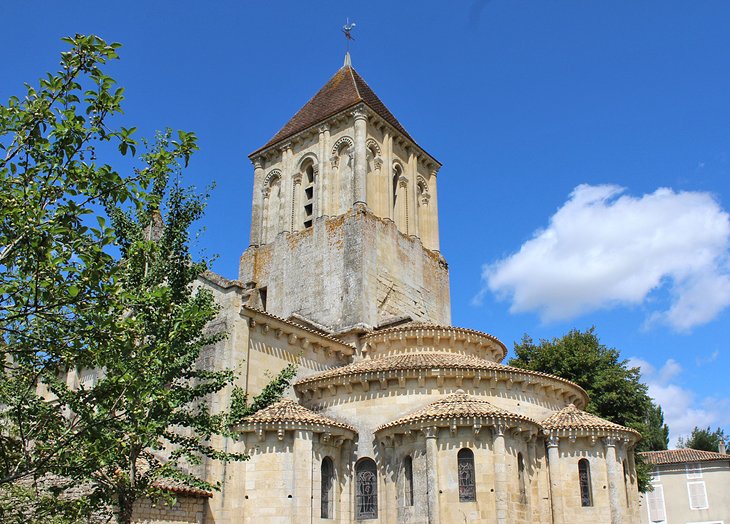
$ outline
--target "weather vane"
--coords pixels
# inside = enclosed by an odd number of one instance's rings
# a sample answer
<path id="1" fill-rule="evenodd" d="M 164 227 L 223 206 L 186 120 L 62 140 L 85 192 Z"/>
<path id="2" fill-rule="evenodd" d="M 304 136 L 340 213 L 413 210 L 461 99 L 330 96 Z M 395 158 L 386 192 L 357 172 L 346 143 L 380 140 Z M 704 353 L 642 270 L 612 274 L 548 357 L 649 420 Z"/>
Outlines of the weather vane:
<path id="1" fill-rule="evenodd" d="M 355 28 L 356 24 L 354 22 L 352 23 L 349 22 L 349 18 L 348 16 L 346 23 L 343 27 L 342 30 L 345 35 L 347 42 L 347 52 L 349 52 L 349 44 L 350 40 L 354 40 L 354 39 L 351 34 L 351 31 Z"/>

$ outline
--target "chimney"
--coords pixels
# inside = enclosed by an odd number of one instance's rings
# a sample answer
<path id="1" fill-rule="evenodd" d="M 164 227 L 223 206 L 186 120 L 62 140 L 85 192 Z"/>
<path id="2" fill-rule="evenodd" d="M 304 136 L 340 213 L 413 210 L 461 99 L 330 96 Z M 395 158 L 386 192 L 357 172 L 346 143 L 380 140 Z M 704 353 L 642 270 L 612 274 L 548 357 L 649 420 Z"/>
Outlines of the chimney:
<path id="1" fill-rule="evenodd" d="M 718 450 L 720 454 L 726 454 L 727 452 L 725 443 L 722 439 L 719 441 Z"/>

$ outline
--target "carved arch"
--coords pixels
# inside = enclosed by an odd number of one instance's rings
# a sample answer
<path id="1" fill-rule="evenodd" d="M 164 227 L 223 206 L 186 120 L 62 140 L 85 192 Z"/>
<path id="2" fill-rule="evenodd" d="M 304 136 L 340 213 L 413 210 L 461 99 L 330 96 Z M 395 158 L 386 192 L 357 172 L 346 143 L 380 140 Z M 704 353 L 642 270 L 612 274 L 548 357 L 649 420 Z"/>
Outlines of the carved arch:
<path id="1" fill-rule="evenodd" d="M 429 187 L 428 182 L 424 176 L 420 174 L 417 175 L 417 180 L 416 182 L 418 187 L 421 189 L 423 194 L 427 194 L 429 191 Z"/>
<path id="2" fill-rule="evenodd" d="M 264 188 L 269 187 L 273 181 L 277 178 L 281 179 L 281 172 L 279 169 L 275 169 L 269 172 L 264 180 L 263 185 Z"/>
<path id="3" fill-rule="evenodd" d="M 333 156 L 337 154 L 344 144 L 346 144 L 350 147 L 354 147 L 354 141 L 348 136 L 343 136 L 337 140 L 334 144 L 332 148 L 332 154 Z"/>
<path id="4" fill-rule="evenodd" d="M 372 150 L 379 156 L 382 154 L 381 150 L 377 142 L 377 141 L 372 138 L 369 138 L 366 142 L 366 146 L 367 148 Z"/>
<path id="5" fill-rule="evenodd" d="M 302 166 L 307 160 L 311 160 L 316 169 L 318 165 L 318 159 L 316 154 L 312 152 L 307 152 L 309 153 L 304 154 L 299 160 L 297 164 L 298 168 L 296 169 L 301 170 Z"/>

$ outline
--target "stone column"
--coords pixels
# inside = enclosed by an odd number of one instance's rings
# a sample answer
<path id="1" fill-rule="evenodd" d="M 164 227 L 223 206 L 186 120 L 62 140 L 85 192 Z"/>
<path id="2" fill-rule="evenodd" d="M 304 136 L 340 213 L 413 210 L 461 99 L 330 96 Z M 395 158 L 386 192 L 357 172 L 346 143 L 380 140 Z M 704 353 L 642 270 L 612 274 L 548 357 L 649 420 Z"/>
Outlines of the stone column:
<path id="1" fill-rule="evenodd" d="M 494 456 L 495 490 L 496 518 L 497 524 L 506 524 L 508 521 L 508 489 L 506 459 L 505 439 L 504 434 L 506 427 L 501 424 L 497 424 L 493 429 L 493 452 Z"/>
<path id="2" fill-rule="evenodd" d="M 406 165 L 408 180 L 408 200 L 407 211 L 408 229 L 407 234 L 417 236 L 419 234 L 418 230 L 417 211 L 418 207 L 416 186 L 417 182 L 417 156 L 412 150 L 409 154 L 408 164 Z"/>
<path id="3" fill-rule="evenodd" d="M 613 437 L 608 437 L 603 440 L 605 448 L 605 453 L 607 477 L 611 518 L 611 524 L 623 524 L 623 514 L 620 502 L 619 486 L 623 479 L 619 480 L 618 475 L 616 455 L 616 448 L 617 438 Z"/>
<path id="4" fill-rule="evenodd" d="M 427 485 L 428 515 L 428 520 L 429 524 L 436 524 L 440 523 L 440 505 L 439 482 L 438 459 L 438 429 L 434 427 L 428 427 L 423 429 L 426 442 Z"/>
<path id="5" fill-rule="evenodd" d="M 292 154 L 291 147 L 291 143 L 286 143 L 280 147 L 282 158 L 282 168 L 279 211 L 279 221 L 278 232 L 291 232 L 291 217 L 293 193 L 292 192 L 292 176 L 290 163 L 290 158 Z"/>
<path id="6" fill-rule="evenodd" d="M 394 447 L 394 439 L 388 436 L 383 443 L 384 455 L 384 460 L 382 466 L 380 478 L 382 479 L 380 484 L 385 488 L 382 491 L 383 496 L 378 500 L 381 505 L 380 514 L 385 516 L 385 522 L 397 522 L 397 516 L 398 501 L 397 492 L 397 487 L 401 485 L 397 482 L 398 466 L 395 456 Z M 392 477 L 388 476 L 392 473 Z"/>
<path id="7" fill-rule="evenodd" d="M 548 468 L 550 479 L 550 495 L 553 517 L 553 524 L 564 524 L 563 500 L 563 496 L 561 488 L 559 442 L 558 436 L 551 436 L 546 439 L 546 444 L 548 451 Z"/>
<path id="8" fill-rule="evenodd" d="M 293 470 L 292 474 L 294 479 L 293 500 L 291 507 L 292 522 L 311 522 L 312 518 L 312 491 L 313 461 L 313 432 L 306 430 L 295 430 L 293 444 Z"/>
<path id="9" fill-rule="evenodd" d="M 263 231 L 263 215 L 265 207 L 262 196 L 263 189 L 262 186 L 264 178 L 263 158 L 260 156 L 253 158 L 254 172 L 252 211 L 250 241 L 251 246 L 257 246 L 262 243 Z"/>
<path id="10" fill-rule="evenodd" d="M 302 177 L 300 173 L 294 175 L 292 180 L 293 184 L 293 188 L 292 192 L 293 196 L 292 201 L 292 210 L 291 214 L 292 220 L 292 231 L 295 232 L 303 229 L 302 185 Z"/>
<path id="11" fill-rule="evenodd" d="M 437 186 L 437 178 L 438 166 L 431 171 L 431 175 L 429 181 L 429 191 L 430 195 L 429 204 L 429 208 L 430 218 L 428 248 L 435 251 L 440 251 L 440 247 L 438 223 L 438 209 Z"/>
<path id="12" fill-rule="evenodd" d="M 340 469 L 336 478 L 341 479 L 341 494 L 336 509 L 340 516 L 339 522 L 349 522 L 353 520 L 353 511 L 354 469 L 353 440 L 346 440 L 341 447 L 340 462 Z"/>
<path id="13" fill-rule="evenodd" d="M 634 448 L 629 446 L 626 442 L 625 449 L 629 471 L 628 471 L 630 480 L 628 490 L 629 488 L 629 503 L 630 515 L 629 520 L 636 520 L 638 517 L 637 513 L 638 511 L 638 485 L 636 475 L 636 468 L 634 454 Z"/>
<path id="14" fill-rule="evenodd" d="M 366 144 L 367 122 L 367 114 L 364 108 L 360 107 L 351 112 L 354 118 L 354 146 L 355 152 L 354 173 L 353 204 L 358 203 L 362 203 L 367 204 L 366 189 L 367 165 L 367 149 Z"/>
<path id="15" fill-rule="evenodd" d="M 394 210 L 394 200 L 393 198 L 395 189 L 393 179 L 393 157 L 392 153 L 393 145 L 393 140 L 390 131 L 386 130 L 384 134 L 383 146 L 384 152 L 384 165 L 383 167 L 386 178 L 386 200 L 387 212 L 383 217 L 395 221 Z"/>
<path id="16" fill-rule="evenodd" d="M 319 137 L 319 175 L 316 186 L 317 198 L 317 216 L 329 215 L 328 202 L 328 195 L 330 182 L 329 178 L 330 166 L 329 156 L 330 128 L 329 124 L 324 124 L 318 127 Z"/>
<path id="17" fill-rule="evenodd" d="M 406 235 L 409 233 L 409 228 L 408 217 L 409 213 L 408 190 L 408 180 L 403 174 L 394 182 L 398 185 L 396 190 L 397 194 L 395 209 L 396 213 L 395 220 L 399 230 Z"/>

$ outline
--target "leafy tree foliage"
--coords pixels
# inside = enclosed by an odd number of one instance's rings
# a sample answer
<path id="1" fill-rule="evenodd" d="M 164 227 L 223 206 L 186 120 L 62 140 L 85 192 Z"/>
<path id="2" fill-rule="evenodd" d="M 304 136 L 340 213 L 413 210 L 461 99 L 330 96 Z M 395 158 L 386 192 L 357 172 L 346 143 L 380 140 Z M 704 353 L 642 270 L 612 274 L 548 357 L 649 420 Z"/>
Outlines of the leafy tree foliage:
<path id="1" fill-rule="evenodd" d="M 664 422 L 662 409 L 653 403 L 647 392 L 647 386 L 641 382 L 639 368 L 629 367 L 627 360 L 622 360 L 618 351 L 601 344 L 593 328 L 584 332 L 572 330 L 565 336 L 551 340 L 541 340 L 537 345 L 527 334 L 514 348 L 516 356 L 510 359 L 508 364 L 516 367 L 553 374 L 576 383 L 588 392 L 590 401 L 585 410 L 618 424 L 637 430 L 642 434 L 642 439 L 637 446 L 637 451 L 668 449 L 668 428 Z M 637 468 L 642 491 L 649 489 L 648 475 L 637 456 Z"/>
<path id="2" fill-rule="evenodd" d="M 221 451 L 212 444 L 228 435 L 237 418 L 276 400 L 289 384 L 295 369 L 287 367 L 252 403 L 231 385 L 235 374 L 230 370 L 203 370 L 195 366 L 203 349 L 226 335 L 205 330 L 218 311 L 210 292 L 193 284 L 209 263 L 193 259 L 189 249 L 189 228 L 203 213 L 206 198 L 180 185 L 181 170 L 197 147 L 194 133 L 160 133 L 129 176 L 122 176 L 108 164 L 97 164 L 97 154 L 108 156 L 115 145 L 121 155 L 137 154 L 133 128 L 111 129 L 109 118 L 120 112 L 124 93 L 102 70 L 104 63 L 117 58 L 118 44 L 108 44 L 96 36 L 65 38 L 71 49 L 61 55 L 61 71 L 42 80 L 38 88 L 27 85 L 27 95 L 0 107 L 0 191 L 4 199 L 0 212 L 0 346 L 2 367 L 0 389 L 0 521 L 36 521 L 63 514 L 68 522 L 111 507 L 119 523 L 130 522 L 134 501 L 143 496 L 166 496 L 157 486 L 160 479 L 174 479 L 202 489 L 215 489 L 188 468 L 206 458 L 241 461 L 246 456 Z M 206 399 L 225 388 L 232 388 L 234 410 L 213 413 Z M 70 488 L 83 488 L 84 497 L 67 497 Z"/>
<path id="3" fill-rule="evenodd" d="M 689 448 L 698 450 L 711 451 L 717 452 L 721 441 L 727 445 L 728 440 L 728 436 L 719 426 L 714 432 L 709 425 L 707 428 L 694 427 L 689 437 L 680 437 L 677 444 L 679 448 Z"/>

